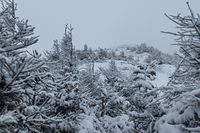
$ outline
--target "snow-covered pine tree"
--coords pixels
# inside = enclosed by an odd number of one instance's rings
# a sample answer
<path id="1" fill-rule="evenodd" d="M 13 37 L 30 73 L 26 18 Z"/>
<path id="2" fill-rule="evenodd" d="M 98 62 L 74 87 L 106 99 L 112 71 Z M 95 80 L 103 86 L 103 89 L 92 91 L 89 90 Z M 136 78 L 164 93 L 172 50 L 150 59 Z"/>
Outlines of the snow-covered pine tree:
<path id="1" fill-rule="evenodd" d="M 55 86 L 54 97 L 51 103 L 51 111 L 50 115 L 61 117 L 59 118 L 63 120 L 59 123 L 53 123 L 49 125 L 53 128 L 51 128 L 52 131 L 57 132 L 76 132 L 78 129 L 79 123 L 81 119 L 82 118 L 83 118 L 86 111 L 86 104 L 88 103 L 86 99 L 88 95 L 85 95 L 85 90 L 84 85 L 88 83 L 83 83 L 83 80 L 87 80 L 81 78 L 82 75 L 77 73 L 77 71 L 78 71 L 76 67 L 77 65 L 75 53 L 72 43 L 72 32 L 73 28 L 69 28 L 67 24 L 65 28 L 65 33 L 63 38 L 60 44 L 59 45 L 57 41 L 54 41 L 54 46 L 52 50 L 46 52 L 46 63 L 50 68 L 51 66 L 52 75 L 54 79 L 54 81 L 53 85 Z M 53 68 L 57 68 L 58 69 L 53 69 Z M 58 57 L 56 58 L 53 57 Z"/>
<path id="2" fill-rule="evenodd" d="M 99 72 L 95 72 L 94 69 L 94 63 L 89 63 L 91 64 L 86 64 L 86 68 L 85 68 L 81 70 L 79 70 L 80 83 L 82 88 L 84 89 L 82 90 L 89 91 L 90 95 L 93 96 L 98 93 L 97 87 L 100 75 L 100 73 Z"/>
<path id="3" fill-rule="evenodd" d="M 119 76 L 119 72 L 115 63 L 115 59 L 114 61 L 113 58 L 109 64 L 108 68 L 106 68 L 100 67 L 99 70 L 100 68 L 100 72 L 105 78 L 105 80 L 100 84 L 99 84 L 98 88 L 98 92 L 99 92 L 96 96 L 96 98 L 99 102 L 99 113 L 101 116 L 102 117 L 107 114 L 107 112 L 109 109 L 110 111 L 109 106 L 111 99 L 115 99 L 116 95 L 114 86 L 116 81 Z"/>
<path id="4" fill-rule="evenodd" d="M 107 69 L 105 68 L 99 67 L 101 68 L 99 68 L 103 76 L 104 75 L 106 79 L 106 82 L 112 86 L 112 88 L 120 75 L 120 72 L 117 67 L 115 63 L 115 60 L 113 59 L 112 58 Z"/>
<path id="5" fill-rule="evenodd" d="M 94 95 L 95 101 L 94 101 L 96 105 L 95 104 L 93 111 L 95 115 L 100 121 L 99 125 L 100 125 L 104 128 L 105 132 L 115 133 L 116 132 L 132 132 L 134 131 L 132 127 L 133 126 L 133 122 L 128 121 L 128 115 L 125 114 L 128 105 L 129 105 L 128 101 L 122 96 L 121 97 L 121 92 L 124 88 L 125 84 L 123 81 L 123 77 L 120 73 L 116 65 L 115 60 L 112 59 L 109 63 L 109 64 L 108 68 L 100 68 L 100 73 L 104 76 L 106 80 L 102 81 L 100 80 L 96 90 L 98 92 Z"/>
<path id="6" fill-rule="evenodd" d="M 52 50 L 47 50 L 44 52 L 45 56 L 47 59 L 45 60 L 49 61 L 47 60 L 56 61 L 60 60 L 61 56 L 60 50 L 61 52 L 61 47 L 59 45 L 58 40 L 54 40 L 54 44 L 53 45 Z"/>
<path id="7" fill-rule="evenodd" d="M 169 32 L 162 32 L 165 33 L 174 35 L 178 37 L 176 40 L 176 45 L 180 46 L 180 51 L 181 55 L 177 55 L 182 59 L 179 63 L 176 70 L 173 75 L 172 75 L 167 87 L 163 87 L 164 94 L 159 98 L 162 106 L 165 107 L 164 110 L 166 114 L 161 117 L 156 123 L 154 128 L 158 133 L 163 132 L 180 133 L 184 132 L 185 133 L 190 133 L 188 132 L 196 133 L 200 131 L 200 90 L 200 17 L 198 13 L 197 17 L 193 12 L 189 5 L 189 2 L 187 2 L 188 7 L 191 15 L 186 16 L 182 16 L 179 13 L 177 16 L 169 15 L 171 16 L 166 15 L 170 20 L 178 25 L 179 32 L 175 33 Z M 155 100 L 153 103 L 157 102 Z"/>
<path id="8" fill-rule="evenodd" d="M 119 92 L 123 89 L 123 82 L 120 82 L 124 79 L 123 78 L 120 74 L 120 72 L 117 67 L 114 59 L 111 59 L 110 63 L 109 61 L 109 64 L 108 68 L 104 68 L 100 67 L 100 71 L 103 76 L 105 77 L 105 79 L 102 83 L 98 85 L 98 90 L 99 94 L 96 97 L 96 98 L 99 103 L 99 111 L 102 117 L 105 115 L 110 115 L 108 116 L 114 117 L 120 115 L 123 109 L 122 108 L 123 102 L 124 102 L 122 97 L 120 98 Z M 121 101 L 119 100 L 123 100 Z"/>
<path id="9" fill-rule="evenodd" d="M 71 24 L 68 28 L 68 23 L 65 27 L 65 31 L 64 36 L 62 39 L 61 44 L 61 51 L 62 68 L 67 68 L 67 66 L 69 70 L 67 71 L 74 73 L 75 70 L 76 72 L 76 62 L 75 49 L 72 42 L 72 35 L 73 27 L 72 29 Z"/>
<path id="10" fill-rule="evenodd" d="M 155 98 L 156 98 L 158 94 L 157 93 L 153 94 L 147 94 L 148 92 L 153 90 L 155 89 L 154 85 L 150 82 L 150 80 L 155 78 L 151 78 L 156 75 L 156 72 L 153 70 L 149 68 L 147 64 L 140 64 L 139 63 L 138 68 L 134 69 L 133 73 L 129 78 L 129 82 L 131 83 L 127 88 L 123 90 L 123 95 L 128 102 L 129 102 L 129 106 L 126 111 L 130 118 L 129 118 L 135 125 L 134 124 L 134 129 L 138 132 L 145 132 L 147 131 L 150 124 L 155 120 L 155 116 L 157 115 L 158 106 L 152 105 L 154 106 L 149 107 L 145 106 L 150 102 Z"/>
<path id="11" fill-rule="evenodd" d="M 46 65 L 49 66 L 51 73 L 56 74 L 60 74 L 58 73 L 62 71 L 62 62 L 61 57 L 62 59 L 61 52 L 61 48 L 58 42 L 58 40 L 54 40 L 54 42 L 53 46 L 51 50 L 46 50 L 44 53 L 45 57 L 44 60 L 46 61 Z"/>
<path id="12" fill-rule="evenodd" d="M 46 105 L 52 95 L 46 96 L 45 95 L 45 99 L 41 99 L 41 92 L 46 92 L 48 86 L 52 86 L 48 82 L 49 73 L 43 72 L 47 70 L 43 66 L 44 62 L 40 58 L 41 55 L 34 51 L 32 54 L 22 49 L 25 48 L 36 43 L 38 40 L 38 36 L 32 36 L 34 33 L 34 27 L 28 24 L 28 20 L 24 21 L 15 16 L 16 6 L 13 0 L 5 0 L 1 2 L 3 7 L 0 13 L 0 64 L 0 128 L 0 132 L 41 132 L 41 127 L 52 121 L 47 115 L 48 109 L 49 111 L 49 106 Z"/>
<path id="13" fill-rule="evenodd" d="M 59 72 L 63 74 L 70 72 L 75 73 L 76 71 L 77 64 L 75 51 L 75 47 L 73 46 L 72 39 L 72 34 L 73 28 L 70 26 L 69 28 L 68 23 L 65 27 L 65 32 L 63 37 L 60 43 L 56 40 L 54 40 L 54 44 L 52 49 L 53 50 L 45 51 L 46 60 L 46 64 L 51 68 L 52 72 L 56 72 L 55 73 Z"/>

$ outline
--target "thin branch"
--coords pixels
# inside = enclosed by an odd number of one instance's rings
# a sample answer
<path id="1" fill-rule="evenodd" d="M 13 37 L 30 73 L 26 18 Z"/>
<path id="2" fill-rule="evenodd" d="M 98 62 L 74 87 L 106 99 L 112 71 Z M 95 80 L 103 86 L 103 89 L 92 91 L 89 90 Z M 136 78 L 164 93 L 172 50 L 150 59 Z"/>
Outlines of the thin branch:
<path id="1" fill-rule="evenodd" d="M 171 83 L 173 79 L 173 74 L 174 76 L 179 69 L 182 63 L 185 61 L 186 57 L 185 56 L 179 64 L 175 71 L 172 75 L 171 77 L 172 77 L 168 83 L 167 82 L 167 86 Z"/>
<path id="2" fill-rule="evenodd" d="M 194 22 L 195 17 L 193 12 L 191 8 L 190 7 L 189 2 L 186 2 L 190 11 L 192 18 L 191 20 L 199 36 L 200 36 L 200 32 L 196 25 L 195 20 Z"/>
<path id="3" fill-rule="evenodd" d="M 17 78 L 24 68 L 26 64 L 26 61 L 19 69 L 19 71 L 18 71 L 10 82 L 11 83 L 9 83 L 5 86 L 3 90 L 5 91 L 7 87 L 11 85 Z"/>
<path id="4" fill-rule="evenodd" d="M 186 2 L 186 4 L 187 4 L 190 11 L 191 15 L 193 19 L 195 18 L 194 14 L 191 8 L 190 7 L 189 2 Z"/>
<path id="5" fill-rule="evenodd" d="M 180 25 L 178 22 L 174 20 L 165 13 L 164 15 L 173 22 L 179 25 Z"/>
<path id="6" fill-rule="evenodd" d="M 171 34 L 176 36 L 180 36 L 180 34 L 178 34 L 170 32 L 161 31 L 161 33 Z"/>

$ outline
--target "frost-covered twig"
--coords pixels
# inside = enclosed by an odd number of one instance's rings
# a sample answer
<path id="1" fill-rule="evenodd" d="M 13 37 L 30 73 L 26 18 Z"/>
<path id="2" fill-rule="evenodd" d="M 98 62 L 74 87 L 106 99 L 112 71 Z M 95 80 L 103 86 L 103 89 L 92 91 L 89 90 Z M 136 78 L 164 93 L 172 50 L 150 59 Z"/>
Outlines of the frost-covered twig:
<path id="1" fill-rule="evenodd" d="M 186 2 L 190 11 L 192 19 L 191 20 L 196 30 L 196 31 L 200 37 L 200 31 L 198 27 L 197 27 L 194 19 L 195 19 L 194 13 L 193 12 L 191 8 L 190 7 L 189 2 Z"/>
<path id="2" fill-rule="evenodd" d="M 191 132 L 200 132 L 200 127 L 189 128 L 184 126 L 182 126 L 183 129 Z"/>
<path id="3" fill-rule="evenodd" d="M 173 79 L 173 75 L 177 73 L 176 72 L 180 69 L 181 64 L 185 61 L 186 57 L 185 55 L 185 58 L 181 59 L 183 60 L 181 61 L 180 62 L 174 73 L 172 75 L 170 80 L 167 84 L 168 87 L 169 85 L 172 81 Z"/>
<path id="4" fill-rule="evenodd" d="M 9 83 L 5 86 L 3 90 L 5 91 L 7 87 L 11 85 L 17 78 L 24 68 L 26 64 L 26 63 L 25 61 L 21 67 L 20 67 L 18 71 L 10 82 L 11 83 Z"/>

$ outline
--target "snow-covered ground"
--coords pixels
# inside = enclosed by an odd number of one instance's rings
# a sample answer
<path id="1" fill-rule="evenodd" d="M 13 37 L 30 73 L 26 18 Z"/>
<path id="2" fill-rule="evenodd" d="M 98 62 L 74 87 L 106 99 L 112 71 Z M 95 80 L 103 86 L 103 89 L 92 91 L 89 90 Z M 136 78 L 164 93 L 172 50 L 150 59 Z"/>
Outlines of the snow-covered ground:
<path id="1" fill-rule="evenodd" d="M 156 75 L 156 79 L 152 81 L 151 81 L 155 86 L 159 87 L 163 85 L 167 85 L 168 81 L 169 81 L 169 77 L 172 75 L 175 70 L 175 66 L 167 64 L 161 64 L 163 65 L 159 65 L 157 66 Z M 131 65 L 133 64 L 128 64 L 127 62 L 119 60 L 115 61 L 116 65 L 118 68 L 122 73 L 123 74 L 130 75 L 136 67 L 136 66 Z M 105 63 L 95 63 L 94 66 L 94 70 L 97 71 L 99 70 L 99 67 L 107 68 L 109 64 L 110 61 L 109 61 Z M 141 60 L 140 64 L 144 60 L 147 55 L 144 55 L 139 58 Z M 85 65 L 84 65 L 79 68 L 83 68 L 87 66 Z"/>
<path id="2" fill-rule="evenodd" d="M 175 70 L 175 66 L 167 64 L 165 64 L 157 66 L 159 67 L 158 69 L 160 70 L 156 71 L 157 76 L 156 74 L 156 79 L 151 82 L 156 86 L 159 87 L 163 85 L 167 85 L 168 81 L 169 81 L 169 77 L 172 75 Z"/>
<path id="3" fill-rule="evenodd" d="M 132 70 L 132 69 L 136 67 L 132 65 L 127 63 L 128 62 L 123 61 L 119 60 L 121 61 L 117 60 L 115 62 L 117 67 L 118 67 L 119 70 L 127 69 L 128 70 Z M 102 67 L 107 68 L 109 64 L 110 61 L 109 61 L 105 63 L 95 63 L 94 65 L 94 69 L 95 71 L 99 70 L 99 67 Z"/>

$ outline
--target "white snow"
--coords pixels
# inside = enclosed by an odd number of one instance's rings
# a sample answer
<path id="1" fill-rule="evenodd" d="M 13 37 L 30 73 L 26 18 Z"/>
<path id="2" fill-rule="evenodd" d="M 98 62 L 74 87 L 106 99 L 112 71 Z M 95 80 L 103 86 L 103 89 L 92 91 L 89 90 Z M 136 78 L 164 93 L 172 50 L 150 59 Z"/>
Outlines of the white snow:
<path id="1" fill-rule="evenodd" d="M 126 121 L 130 118 L 129 117 L 128 115 L 124 115 L 113 118 L 109 116 L 105 115 L 104 120 L 108 122 L 109 124 L 121 121 L 122 119 L 122 121 Z"/>
<path id="2" fill-rule="evenodd" d="M 17 123 L 17 122 L 13 116 L 12 117 L 13 113 L 14 112 L 9 111 L 9 112 L 1 116 L 0 117 L 0 124 L 7 123 Z"/>
<path id="3" fill-rule="evenodd" d="M 0 47 L 0 52 L 4 52 L 5 50 L 1 48 Z"/>
<path id="4" fill-rule="evenodd" d="M 165 123 L 159 127 L 159 133 L 182 133 L 181 128 L 180 130 L 181 126 L 179 125 L 172 125 Z"/>
<path id="5" fill-rule="evenodd" d="M 136 82 L 136 86 L 140 86 L 145 88 L 151 90 L 153 89 L 151 85 L 148 81 L 147 81 L 140 80 Z"/>
<path id="6" fill-rule="evenodd" d="M 32 96 L 35 92 L 31 89 L 29 89 L 29 88 L 24 91 L 28 94 L 32 94 Z"/>
<path id="7" fill-rule="evenodd" d="M 80 124 L 82 128 L 79 132 L 80 133 L 91 133 L 89 132 L 93 133 L 91 132 L 97 133 L 96 129 L 95 131 L 94 121 L 95 123 L 94 119 L 96 119 L 92 116 L 85 116 L 85 117 L 80 123 Z"/>
<path id="8" fill-rule="evenodd" d="M 118 97 L 114 102 L 118 104 L 123 103 L 125 100 L 125 98 L 123 97 Z"/>
<path id="9" fill-rule="evenodd" d="M 169 80 L 169 77 L 172 75 L 175 70 L 175 66 L 167 64 L 163 64 L 158 66 L 157 67 L 155 71 L 156 71 L 156 79 L 150 82 L 155 86 L 158 87 L 161 87 L 162 85 L 166 86 Z M 115 62 L 117 67 L 121 72 L 121 74 L 125 75 L 130 76 L 131 73 L 133 73 L 133 71 L 138 69 L 137 66 L 133 66 L 132 64 L 128 64 L 127 62 L 119 60 L 116 60 Z M 98 71 L 99 69 L 99 67 L 108 68 L 109 64 L 110 61 L 108 61 L 104 63 L 95 63 L 94 66 L 94 71 Z M 148 55 L 149 54 L 141 54 L 141 56 L 139 56 L 139 59 L 141 63 Z M 83 65 L 79 67 L 79 70 L 83 70 L 86 66 L 87 65 Z M 101 79 L 104 79 L 104 77 L 101 77 Z"/>
<path id="10" fill-rule="evenodd" d="M 166 86 L 169 80 L 169 77 L 172 75 L 175 70 L 175 66 L 166 64 L 164 64 L 159 66 L 159 71 L 156 71 L 156 79 L 152 81 L 151 81 L 155 86 L 160 87 L 163 85 L 165 86 L 165 84 Z"/>

